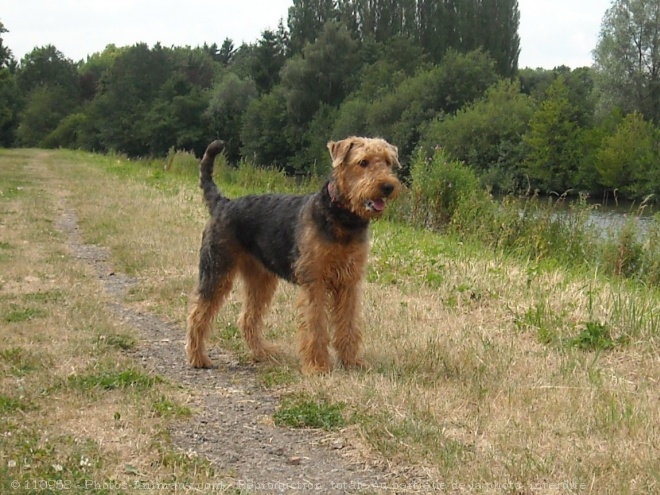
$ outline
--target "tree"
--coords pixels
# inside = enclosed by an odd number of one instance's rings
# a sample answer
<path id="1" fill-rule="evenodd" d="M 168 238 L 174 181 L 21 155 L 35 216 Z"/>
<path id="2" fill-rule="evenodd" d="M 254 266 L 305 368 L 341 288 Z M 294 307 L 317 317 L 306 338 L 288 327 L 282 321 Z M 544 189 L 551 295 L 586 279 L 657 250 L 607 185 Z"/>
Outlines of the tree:
<path id="1" fill-rule="evenodd" d="M 224 67 L 230 64 L 236 52 L 236 50 L 233 41 L 229 38 L 225 38 L 222 45 L 218 52 L 217 59 Z"/>
<path id="2" fill-rule="evenodd" d="M 548 89 L 547 96 L 531 118 L 529 132 L 524 136 L 524 140 L 529 149 L 526 164 L 530 179 L 545 192 L 555 192 L 562 193 L 574 186 L 574 177 L 579 168 L 580 148 L 580 129 L 575 121 L 574 110 L 569 97 L 569 90 L 563 76 L 559 76 Z"/>
<path id="3" fill-rule="evenodd" d="M 240 150 L 242 146 L 240 138 L 243 116 L 251 100 L 257 98 L 257 90 L 254 82 L 250 79 L 242 79 L 234 73 L 229 72 L 215 85 L 211 91 L 210 101 L 204 113 L 204 117 L 209 120 L 212 133 L 225 141 L 227 157 L 230 161 L 235 162 L 240 158 Z"/>
<path id="4" fill-rule="evenodd" d="M 8 67 L 9 63 L 13 60 L 13 56 L 11 50 L 5 46 L 2 38 L 2 34 L 8 32 L 8 31 L 0 20 L 0 69 Z"/>
<path id="5" fill-rule="evenodd" d="M 417 72 L 414 76 L 404 79 L 394 88 L 369 104 L 363 119 L 367 121 L 367 126 L 370 133 L 380 135 L 396 144 L 405 164 L 405 158 L 411 155 L 418 141 L 422 125 L 442 113 L 453 114 L 466 104 L 482 96 L 488 87 L 495 83 L 497 79 L 493 62 L 488 55 L 479 50 L 464 54 L 450 49 L 441 64 Z"/>
<path id="6" fill-rule="evenodd" d="M 44 47 L 37 47 L 24 57 L 16 73 L 16 82 L 24 101 L 24 106 L 19 114 L 20 124 L 16 132 L 17 142 L 23 146 L 42 146 L 45 137 L 57 127 L 61 119 L 76 111 L 80 104 L 79 78 L 76 64 L 66 57 L 51 44 Z"/>
<path id="7" fill-rule="evenodd" d="M 607 10 L 603 19 L 598 43 L 594 53 L 595 65 L 598 75 L 597 79 L 602 110 L 607 114 L 613 107 L 619 107 L 626 113 L 637 111 L 656 124 L 660 124 L 660 3 L 656 0 L 615 0 L 612 6 Z"/>
<path id="8" fill-rule="evenodd" d="M 20 146 L 33 147 L 40 147 L 45 146 L 44 140 L 50 133 L 56 129 L 60 121 L 69 114 L 76 106 L 76 101 L 71 99 L 70 93 L 60 85 L 41 85 L 36 87 L 28 94 L 26 107 L 19 113 L 20 124 L 17 130 L 17 141 Z"/>
<path id="9" fill-rule="evenodd" d="M 99 83 L 103 74 L 112 67 L 116 58 L 126 49 L 118 48 L 113 44 L 108 44 L 102 52 L 97 52 L 87 57 L 86 61 L 80 65 L 78 71 L 80 84 L 81 98 L 85 101 L 89 101 L 93 100 L 97 93 Z"/>
<path id="10" fill-rule="evenodd" d="M 465 53 L 479 48 L 488 53 L 495 62 L 498 73 L 506 78 L 514 75 L 517 70 L 520 40 L 518 35 L 519 19 L 518 0 L 417 0 L 417 23 L 415 36 L 419 43 L 430 55 L 432 60 L 437 63 L 441 61 L 449 48 Z"/>
<path id="11" fill-rule="evenodd" d="M 475 33 L 474 46 L 468 46 L 467 49 L 483 48 L 488 53 L 494 61 L 498 73 L 505 77 L 511 77 L 517 72 L 520 49 L 520 38 L 518 34 L 520 15 L 518 8 L 518 0 L 482 0 L 477 4 L 481 4 L 475 21 L 471 28 L 465 29 L 463 33 Z"/>
<path id="12" fill-rule="evenodd" d="M 8 68 L 2 67 L 0 70 L 0 146 L 8 147 L 14 145 L 14 134 L 18 124 L 18 119 L 20 95 L 15 78 Z"/>
<path id="13" fill-rule="evenodd" d="M 524 157 L 522 138 L 527 129 L 534 110 L 533 100 L 528 96 L 520 92 L 519 83 L 508 80 L 502 80 L 487 90 L 484 97 L 463 108 L 454 117 L 438 118 L 425 128 L 421 140 L 422 145 L 427 154 L 431 154 L 439 146 L 453 158 L 462 161 L 474 168 L 489 184 L 499 191 L 506 192 L 514 192 L 520 188 L 523 175 L 521 167 Z"/>
<path id="14" fill-rule="evenodd" d="M 22 59 L 16 75 L 19 88 L 25 95 L 39 86 L 58 86 L 71 97 L 78 97 L 79 90 L 78 85 L 78 73 L 76 64 L 65 56 L 53 45 L 42 46 L 34 49 Z"/>
<path id="15" fill-rule="evenodd" d="M 260 39 L 254 47 L 250 67 L 250 73 L 260 94 L 268 93 L 280 80 L 280 71 L 286 60 L 286 50 L 285 39 L 282 35 L 282 30 L 279 34 L 269 30 L 263 31 Z"/>
<path id="16" fill-rule="evenodd" d="M 0 146 L 9 146 L 13 144 L 14 138 L 14 132 L 18 124 L 17 116 L 19 109 L 19 104 L 20 96 L 15 77 L 10 67 L 13 65 L 13 57 L 10 49 L 5 47 L 2 38 L 2 34 L 8 32 L 0 21 Z"/>
<path id="17" fill-rule="evenodd" d="M 606 137 L 597 156 L 597 162 L 596 167 L 599 173 L 601 184 L 607 188 L 618 189 L 622 195 L 631 199 L 640 198 L 650 193 L 655 193 L 660 182 L 657 177 L 660 168 L 657 164 L 659 156 L 656 144 L 658 139 L 658 130 L 639 113 L 631 113 L 620 123 L 613 135 Z"/>
<path id="18" fill-rule="evenodd" d="M 136 122 L 135 131 L 142 142 L 148 146 L 146 152 L 154 156 L 164 156 L 170 148 L 194 151 L 199 154 L 203 153 L 209 139 L 208 120 L 202 117 L 208 103 L 208 97 L 199 86 L 194 86 L 180 73 L 176 73 L 160 88 L 158 97 L 153 101 L 149 110 L 142 118 Z"/>
<path id="19" fill-rule="evenodd" d="M 334 20 L 338 17 L 335 0 L 293 0 L 293 5 L 289 8 L 288 15 L 288 24 L 290 36 L 289 41 L 289 51 L 291 55 L 300 54 L 307 44 L 314 42 L 323 30 L 323 26 L 329 21 Z"/>
<path id="20" fill-rule="evenodd" d="M 342 23 L 332 21 L 325 25 L 321 34 L 315 42 L 307 45 L 302 54 L 288 60 L 282 70 L 282 84 L 286 97 L 288 111 L 294 123 L 299 126 L 309 123 L 322 103 L 338 106 L 355 85 L 356 81 L 350 76 L 359 70 L 356 42 Z"/>
<path id="21" fill-rule="evenodd" d="M 241 139 L 243 146 L 241 153 L 244 158 L 254 161 L 256 165 L 263 165 L 268 166 L 275 165 L 286 167 L 294 152 L 290 137 L 289 122 L 287 115 L 287 103 L 282 91 L 277 88 L 275 90 L 256 99 L 251 100 L 243 118 L 241 133 Z"/>
<path id="22" fill-rule="evenodd" d="M 149 154 L 149 146 L 144 139 L 145 126 L 142 121 L 148 114 L 153 102 L 159 95 L 159 90 L 165 81 L 169 80 L 172 70 L 171 63 L 166 50 L 157 44 L 152 50 L 146 44 L 142 43 L 130 47 L 117 56 L 114 63 L 101 79 L 99 87 L 99 93 L 93 102 L 90 115 L 96 123 L 99 130 L 101 142 L 107 150 L 121 151 L 133 156 Z"/>

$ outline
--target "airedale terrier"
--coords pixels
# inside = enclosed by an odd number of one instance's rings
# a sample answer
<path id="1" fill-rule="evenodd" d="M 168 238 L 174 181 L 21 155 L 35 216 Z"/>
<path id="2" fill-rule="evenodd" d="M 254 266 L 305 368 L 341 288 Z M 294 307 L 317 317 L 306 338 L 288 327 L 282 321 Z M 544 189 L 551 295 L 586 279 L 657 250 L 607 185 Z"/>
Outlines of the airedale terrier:
<path id="1" fill-rule="evenodd" d="M 224 148 L 223 141 L 215 141 L 209 145 L 200 164 L 200 186 L 211 216 L 203 233 L 200 254 L 197 295 L 188 319 L 186 351 L 190 365 L 199 368 L 211 367 L 211 362 L 206 353 L 205 342 L 211 330 L 212 321 L 231 289 L 235 275 L 241 274 L 244 284 L 244 301 L 239 326 L 255 361 L 271 358 L 275 348 L 264 340 L 262 332 L 264 314 L 274 294 L 279 278 L 299 285 L 301 289 L 297 303 L 300 313 L 298 337 L 303 369 L 306 373 L 325 372 L 332 368 L 329 348 L 328 316 L 333 327 L 332 344 L 341 363 L 347 367 L 362 365 L 359 350 L 362 338 L 360 326 L 361 284 L 364 277 L 369 247 L 368 228 L 370 220 L 381 216 L 388 201 L 397 197 L 401 186 L 392 169 L 399 166 L 397 148 L 382 139 L 350 137 L 327 145 L 332 159 L 332 173 L 319 192 L 307 195 L 265 194 L 229 199 L 220 193 L 212 177 L 215 158 Z"/>

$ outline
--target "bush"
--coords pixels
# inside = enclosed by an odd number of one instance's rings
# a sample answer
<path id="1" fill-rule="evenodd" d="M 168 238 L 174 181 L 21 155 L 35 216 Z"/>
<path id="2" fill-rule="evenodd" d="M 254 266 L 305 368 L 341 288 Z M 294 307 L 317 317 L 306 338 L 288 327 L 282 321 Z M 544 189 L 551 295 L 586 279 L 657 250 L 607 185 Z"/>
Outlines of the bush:
<path id="1" fill-rule="evenodd" d="M 435 228 L 450 226 L 457 230 L 473 230 L 477 223 L 481 223 L 484 215 L 491 216 L 495 206 L 488 193 L 481 188 L 479 180 L 475 173 L 462 162 L 449 160 L 444 151 L 438 148 L 431 159 L 427 159 L 422 151 L 418 152 L 412 163 L 410 192 L 412 221 L 419 225 Z"/>
<path id="2" fill-rule="evenodd" d="M 100 147 L 93 124 L 87 115 L 83 113 L 74 113 L 62 119 L 54 130 L 45 137 L 40 144 L 43 148 L 62 148 L 91 150 L 100 149 Z"/>
<path id="3" fill-rule="evenodd" d="M 482 181 L 500 192 L 516 192 L 521 188 L 523 173 L 521 167 L 524 157 L 524 148 L 522 144 L 522 136 L 526 130 L 533 111 L 533 102 L 530 97 L 521 93 L 517 82 L 501 81 L 486 91 L 485 96 L 472 104 L 463 108 L 454 116 L 441 116 L 423 126 L 420 142 L 429 150 L 439 142 L 452 158 L 466 162 L 481 175 Z"/>

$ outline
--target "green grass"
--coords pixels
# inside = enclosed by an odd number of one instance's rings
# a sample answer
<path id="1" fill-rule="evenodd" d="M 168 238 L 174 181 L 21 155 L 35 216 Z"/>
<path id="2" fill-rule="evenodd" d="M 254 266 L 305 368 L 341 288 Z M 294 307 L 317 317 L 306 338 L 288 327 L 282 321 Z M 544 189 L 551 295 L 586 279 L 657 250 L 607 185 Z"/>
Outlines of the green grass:
<path id="1" fill-rule="evenodd" d="M 54 289 L 50 290 L 47 290 L 29 293 L 22 297 L 29 302 L 45 304 L 56 303 L 60 303 L 66 301 L 66 292 L 61 289 Z"/>
<path id="2" fill-rule="evenodd" d="M 137 343 L 137 339 L 133 335 L 125 334 L 110 334 L 108 335 L 103 335 L 99 336 L 99 341 L 106 346 L 112 347 L 118 349 L 125 351 L 135 349 Z"/>
<path id="3" fill-rule="evenodd" d="M 172 418 L 181 418 L 190 417 L 192 413 L 191 409 L 186 406 L 180 405 L 164 396 L 161 396 L 153 402 L 152 409 L 158 416 Z"/>
<path id="4" fill-rule="evenodd" d="M 0 414 L 4 414 L 13 413 L 19 411 L 23 412 L 34 408 L 35 406 L 23 400 L 17 399 L 0 394 Z"/>
<path id="5" fill-rule="evenodd" d="M 324 398 L 313 398 L 305 396 L 293 396 L 283 400 L 280 406 L 273 416 L 275 424 L 295 428 L 313 428 L 331 430 L 343 427 L 346 423 L 342 413 L 344 408 L 344 404 L 332 402 Z"/>
<path id="6" fill-rule="evenodd" d="M 21 377 L 33 372 L 40 370 L 49 363 L 50 359 L 46 359 L 45 356 L 39 356 L 21 347 L 11 347 L 0 351 L 0 361 L 8 367 L 7 372 L 11 375 Z"/>
<path id="7" fill-rule="evenodd" d="M 437 423 L 435 419 L 416 414 L 396 419 L 388 417 L 386 413 L 372 414 L 355 413 L 351 418 L 351 422 L 361 425 L 379 451 L 385 453 L 388 458 L 395 459 L 401 458 L 404 452 L 427 459 L 435 465 L 440 467 L 445 475 L 450 475 L 451 469 L 461 462 L 466 461 L 474 456 L 474 450 L 471 446 L 442 434 L 442 425 Z"/>
<path id="8" fill-rule="evenodd" d="M 628 339 L 624 336 L 613 338 L 611 329 L 606 323 L 589 321 L 584 324 L 584 329 L 576 336 L 568 341 L 568 344 L 583 350 L 608 350 L 627 343 Z"/>
<path id="9" fill-rule="evenodd" d="M 4 315 L 3 319 L 5 323 L 17 323 L 29 321 L 38 318 L 44 318 L 47 314 L 44 310 L 31 307 L 21 307 L 12 303 L 8 312 Z"/>
<path id="10" fill-rule="evenodd" d="M 297 370 L 278 362 L 277 364 L 271 365 L 264 368 L 259 371 L 259 380 L 262 385 L 267 388 L 277 388 L 295 383 L 299 380 L 299 376 Z"/>
<path id="11" fill-rule="evenodd" d="M 127 389 L 138 391 L 148 390 L 156 384 L 161 383 L 162 379 L 157 376 L 150 376 L 138 370 L 129 369 L 127 370 L 103 370 L 89 374 L 75 375 L 69 377 L 67 381 L 68 386 L 74 389 L 82 391 L 87 391 L 99 389 L 102 390 Z"/>

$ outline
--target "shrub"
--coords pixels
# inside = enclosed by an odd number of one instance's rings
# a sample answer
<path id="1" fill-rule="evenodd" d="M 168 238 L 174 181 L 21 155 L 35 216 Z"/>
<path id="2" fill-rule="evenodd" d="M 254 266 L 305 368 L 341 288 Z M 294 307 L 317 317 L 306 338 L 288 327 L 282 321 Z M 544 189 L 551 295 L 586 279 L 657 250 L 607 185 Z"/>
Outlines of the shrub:
<path id="1" fill-rule="evenodd" d="M 412 161 L 410 194 L 411 198 L 411 216 L 414 223 L 435 228 L 450 226 L 458 230 L 473 230 L 476 222 L 480 223 L 484 214 L 491 215 L 494 210 L 494 205 L 488 193 L 482 189 L 475 173 L 462 162 L 450 160 L 442 149 L 437 149 L 431 159 L 427 159 L 421 150 Z"/>

